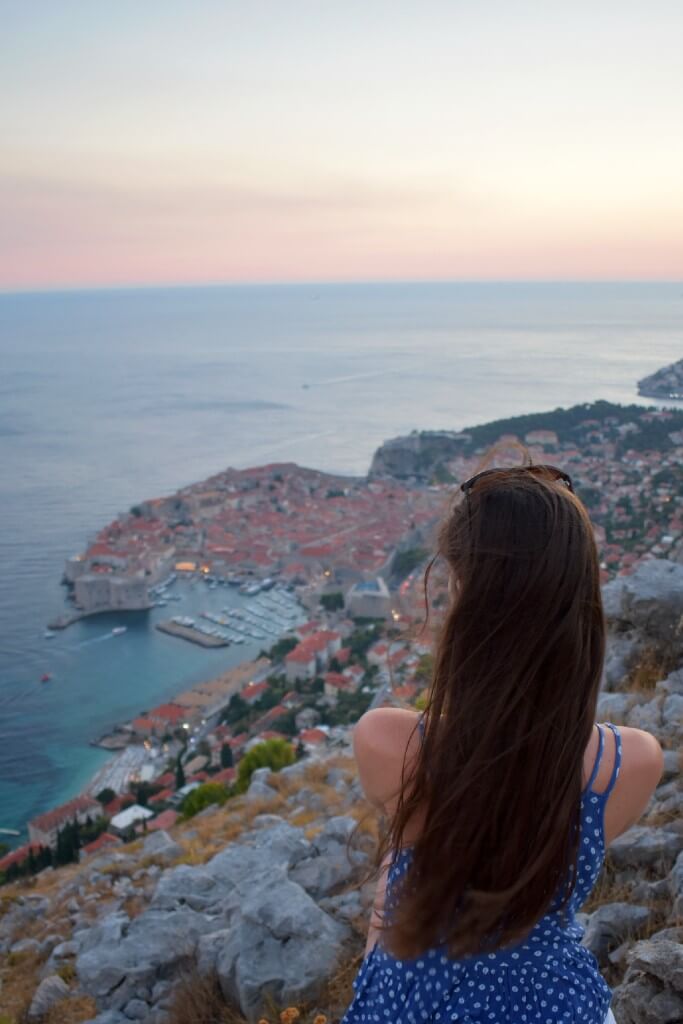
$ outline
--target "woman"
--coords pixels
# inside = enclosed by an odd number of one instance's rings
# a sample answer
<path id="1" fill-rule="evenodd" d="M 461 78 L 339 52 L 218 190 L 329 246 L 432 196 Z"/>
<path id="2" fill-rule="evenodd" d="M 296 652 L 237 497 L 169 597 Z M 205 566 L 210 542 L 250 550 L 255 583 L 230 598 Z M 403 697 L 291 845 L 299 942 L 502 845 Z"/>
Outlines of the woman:
<path id="1" fill-rule="evenodd" d="M 548 465 L 486 470 L 461 485 L 465 498 L 450 511 L 439 532 L 438 553 L 448 564 L 451 599 L 437 643 L 429 702 L 424 714 L 382 707 L 365 713 L 354 729 L 354 750 L 365 795 L 386 816 L 390 825 L 379 847 L 376 865 L 381 871 L 365 956 L 354 983 L 355 996 L 341 1024 L 445 1022 L 504 1024 L 599 1024 L 614 1020 L 609 1007 L 611 993 L 592 954 L 580 944 L 582 930 L 573 917 L 593 888 L 608 844 L 638 820 L 663 772 L 662 751 L 656 739 L 644 731 L 594 723 L 606 642 L 597 553 L 590 520 L 566 473 Z M 425 592 L 433 559 L 425 574 Z"/>

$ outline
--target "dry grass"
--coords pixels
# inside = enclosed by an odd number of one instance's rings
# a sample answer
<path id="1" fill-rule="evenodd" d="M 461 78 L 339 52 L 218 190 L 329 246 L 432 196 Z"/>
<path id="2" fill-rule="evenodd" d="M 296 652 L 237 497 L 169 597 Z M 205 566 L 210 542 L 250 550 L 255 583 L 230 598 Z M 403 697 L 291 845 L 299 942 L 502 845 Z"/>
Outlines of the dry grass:
<path id="1" fill-rule="evenodd" d="M 94 1019 L 97 1015 L 97 1009 L 95 1001 L 90 997 L 76 994 L 62 1000 L 51 1008 L 42 1020 L 42 1024 L 79 1024 Z"/>
<path id="2" fill-rule="evenodd" d="M 22 1022 L 27 1019 L 28 1010 L 36 988 L 39 982 L 38 973 L 40 965 L 40 959 L 35 953 L 9 954 L 5 959 L 3 967 L 0 971 L 2 1010 L 11 1022 Z"/>
<path id="3" fill-rule="evenodd" d="M 665 828 L 669 825 L 680 820 L 680 810 L 672 809 L 665 811 L 654 811 L 649 815 L 642 819 L 644 824 L 653 827 L 658 827 Z"/>
<path id="4" fill-rule="evenodd" d="M 676 659 L 671 651 L 661 646 L 649 645 L 642 651 L 638 660 L 631 668 L 624 682 L 623 691 L 635 693 L 653 693 L 658 682 L 666 678 L 676 667 Z"/>
<path id="5" fill-rule="evenodd" d="M 582 913 L 592 913 L 602 905 L 617 902 L 630 902 L 631 887 L 622 883 L 617 883 L 611 869 L 606 866 L 602 871 L 588 900 L 581 908 Z"/>
<path id="6" fill-rule="evenodd" d="M 176 990 L 169 1016 L 169 1024 L 245 1024 L 245 1018 L 237 1009 L 227 1004 L 222 994 L 216 977 L 202 975 L 196 971 L 186 973 Z"/>

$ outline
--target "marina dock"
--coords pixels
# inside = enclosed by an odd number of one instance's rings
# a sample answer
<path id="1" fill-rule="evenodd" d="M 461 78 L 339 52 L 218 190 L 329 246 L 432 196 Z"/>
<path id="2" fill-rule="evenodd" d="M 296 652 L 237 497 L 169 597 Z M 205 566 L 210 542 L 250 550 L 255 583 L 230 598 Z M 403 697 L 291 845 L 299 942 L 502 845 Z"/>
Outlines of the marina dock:
<path id="1" fill-rule="evenodd" d="M 222 647 L 229 646 L 229 641 L 220 637 L 204 633 L 192 626 L 183 625 L 168 619 L 167 621 L 156 623 L 155 628 L 165 633 L 185 639 L 189 641 L 205 647 Z"/>

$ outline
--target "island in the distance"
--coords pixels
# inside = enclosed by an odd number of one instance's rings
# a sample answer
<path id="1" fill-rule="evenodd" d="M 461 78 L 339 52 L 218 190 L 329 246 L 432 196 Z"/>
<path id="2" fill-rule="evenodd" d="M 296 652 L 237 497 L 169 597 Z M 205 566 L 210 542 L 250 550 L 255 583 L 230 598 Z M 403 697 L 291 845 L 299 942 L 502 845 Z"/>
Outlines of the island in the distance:
<path id="1" fill-rule="evenodd" d="M 683 400 L 683 358 L 676 362 L 660 369 L 653 374 L 642 379 L 638 383 L 638 391 L 641 396 L 667 400 Z"/>

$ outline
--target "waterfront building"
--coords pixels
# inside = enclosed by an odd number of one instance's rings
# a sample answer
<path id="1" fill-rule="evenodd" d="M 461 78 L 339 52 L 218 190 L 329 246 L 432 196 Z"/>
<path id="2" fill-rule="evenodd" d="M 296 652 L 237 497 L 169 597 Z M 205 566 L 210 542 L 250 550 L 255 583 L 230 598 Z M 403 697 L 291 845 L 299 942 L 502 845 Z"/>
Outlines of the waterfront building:
<path id="1" fill-rule="evenodd" d="M 75 579 L 74 601 L 78 608 L 87 613 L 121 610 L 144 610 L 152 607 L 146 582 L 143 578 L 114 575 L 110 573 L 93 573 L 89 572 Z"/>
<path id="2" fill-rule="evenodd" d="M 66 561 L 64 571 L 64 578 L 67 583 L 73 584 L 77 578 L 88 571 L 88 564 L 83 555 L 76 555 L 71 557 Z"/>
<path id="3" fill-rule="evenodd" d="M 56 847 L 58 833 L 65 825 L 73 823 L 83 824 L 89 820 L 94 820 L 102 815 L 101 805 L 93 798 L 86 796 L 78 796 L 72 800 L 37 817 L 29 822 L 28 830 L 30 842 L 52 848 Z"/>
<path id="4" fill-rule="evenodd" d="M 346 607 L 349 614 L 357 618 L 365 617 L 370 618 L 391 619 L 392 603 L 390 594 L 383 578 L 379 576 L 373 579 L 360 582 L 354 585 L 346 595 Z"/>

